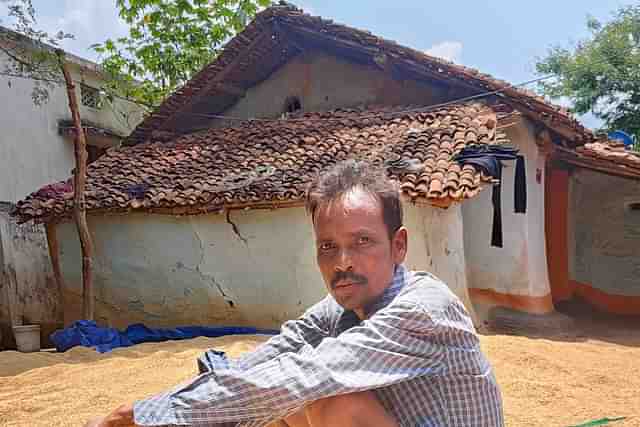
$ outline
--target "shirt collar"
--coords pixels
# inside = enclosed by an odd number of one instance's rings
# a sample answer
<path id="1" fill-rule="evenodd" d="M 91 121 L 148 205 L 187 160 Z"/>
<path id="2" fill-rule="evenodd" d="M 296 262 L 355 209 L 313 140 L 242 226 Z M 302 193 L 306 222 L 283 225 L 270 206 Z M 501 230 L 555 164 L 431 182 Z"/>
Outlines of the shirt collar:
<path id="1" fill-rule="evenodd" d="M 385 290 L 382 295 L 369 305 L 365 310 L 367 319 L 381 309 L 385 307 L 400 293 L 406 282 L 406 268 L 401 264 L 395 266 L 394 274 L 390 284 Z M 352 310 L 344 310 L 342 313 L 338 322 L 338 330 L 341 332 L 362 322 Z"/>
<path id="2" fill-rule="evenodd" d="M 387 306 L 399 293 L 405 285 L 405 274 L 406 270 L 404 266 L 400 264 L 395 266 L 394 274 L 390 284 L 385 290 L 382 295 L 369 306 L 365 310 L 367 318 L 369 317 L 379 310 Z"/>

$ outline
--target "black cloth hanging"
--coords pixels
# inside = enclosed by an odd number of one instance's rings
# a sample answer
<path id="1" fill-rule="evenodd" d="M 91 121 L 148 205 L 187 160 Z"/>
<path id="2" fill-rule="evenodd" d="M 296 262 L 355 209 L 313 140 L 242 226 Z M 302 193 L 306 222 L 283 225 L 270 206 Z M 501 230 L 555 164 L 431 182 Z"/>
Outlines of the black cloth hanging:
<path id="1" fill-rule="evenodd" d="M 491 240 L 491 246 L 503 248 L 503 235 L 502 231 L 501 208 L 501 184 L 497 184 L 493 186 L 492 192 L 493 218 Z"/>
<path id="2" fill-rule="evenodd" d="M 525 161 L 524 156 L 518 154 L 516 162 L 515 176 L 514 191 L 514 209 L 515 213 L 526 213 L 527 205 L 527 197 L 526 176 Z"/>
<path id="3" fill-rule="evenodd" d="M 518 157 L 518 149 L 514 147 L 506 145 L 495 145 L 473 144 L 460 151 L 453 159 L 462 165 L 470 164 L 483 171 L 488 175 L 492 176 L 497 182 L 494 184 L 492 192 L 493 215 L 493 219 L 491 241 L 491 245 L 497 247 L 503 247 L 502 219 L 501 218 L 501 191 L 502 161 L 516 160 Z"/>

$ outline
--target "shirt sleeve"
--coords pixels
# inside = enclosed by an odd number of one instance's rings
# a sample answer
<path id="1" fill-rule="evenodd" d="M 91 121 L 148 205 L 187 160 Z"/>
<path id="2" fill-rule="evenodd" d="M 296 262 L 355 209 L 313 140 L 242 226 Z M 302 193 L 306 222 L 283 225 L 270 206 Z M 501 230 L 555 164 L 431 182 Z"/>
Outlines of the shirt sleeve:
<path id="1" fill-rule="evenodd" d="M 287 321 L 282 325 L 280 333 L 258 347 L 253 351 L 242 356 L 236 360 L 236 366 L 240 369 L 248 369 L 272 359 L 282 353 L 297 352 L 306 345 L 316 347 L 325 337 L 329 336 L 330 326 L 329 301 L 327 297 L 307 310 L 299 319 Z"/>
<path id="2" fill-rule="evenodd" d="M 359 325 L 348 330 L 335 338 L 325 337 L 316 348 L 305 343 L 297 353 L 286 352 L 247 369 L 239 370 L 232 367 L 201 375 L 189 384 L 170 393 L 170 416 L 177 424 L 204 425 L 227 422 L 246 422 L 269 421 L 282 418 L 309 402 L 336 395 L 379 388 L 421 376 L 439 374 L 444 368 L 443 360 L 445 348 L 440 339 L 433 339 L 439 327 L 421 306 L 413 302 L 398 302 L 390 305 Z"/>

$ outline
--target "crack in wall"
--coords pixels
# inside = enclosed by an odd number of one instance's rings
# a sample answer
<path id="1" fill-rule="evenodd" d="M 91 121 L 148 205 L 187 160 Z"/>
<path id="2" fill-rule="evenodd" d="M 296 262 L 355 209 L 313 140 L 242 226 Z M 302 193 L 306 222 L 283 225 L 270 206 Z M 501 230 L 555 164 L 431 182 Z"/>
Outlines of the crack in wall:
<path id="1" fill-rule="evenodd" d="M 202 239 L 195 228 L 193 232 L 199 244 L 200 248 L 200 259 L 196 267 L 193 271 L 197 273 L 203 281 L 207 282 L 209 281 L 213 284 L 225 301 L 231 308 L 235 308 L 235 303 L 231 297 L 225 293 L 223 288 L 221 284 L 216 281 L 215 277 L 209 274 L 202 273 L 201 267 L 204 262 L 205 253 L 204 250 L 204 245 Z"/>
<path id="2" fill-rule="evenodd" d="M 218 291 L 228 305 L 233 308 L 235 305 L 235 303 L 231 297 L 225 293 L 223 288 L 221 284 L 216 281 L 215 277 L 210 274 L 203 273 L 201 269 L 201 265 L 202 264 L 198 264 L 195 269 L 189 268 L 185 266 L 182 266 L 183 271 L 184 270 L 193 272 L 197 274 L 203 282 L 211 282 Z M 201 263 L 204 259 L 204 252 L 202 252 Z"/>
<path id="3" fill-rule="evenodd" d="M 215 285 L 218 290 L 227 304 L 232 308 L 234 308 L 235 304 L 233 300 L 225 293 L 223 287 L 216 281 L 214 277 L 210 276 L 210 278 L 211 282 Z"/>
<path id="4" fill-rule="evenodd" d="M 228 209 L 226 212 L 226 222 L 232 226 L 233 233 L 248 247 L 248 240 L 244 237 L 241 234 L 236 224 L 231 220 L 230 215 L 231 210 Z"/>
<path id="5" fill-rule="evenodd" d="M 200 249 L 200 259 L 196 266 L 196 270 L 201 276 L 200 266 L 203 264 L 204 260 L 205 253 L 204 252 L 204 245 L 202 240 L 197 231 L 194 228 L 193 233 L 198 241 L 198 242 Z M 192 227 L 193 229 L 193 225 L 192 223 Z"/>
<path id="6" fill-rule="evenodd" d="M 234 233 L 244 244 L 246 248 L 247 252 L 248 262 L 253 261 L 253 257 L 250 245 L 249 244 L 248 239 L 243 236 L 240 232 L 238 227 L 231 219 L 230 214 L 231 210 L 227 208 L 226 213 L 226 222 L 231 226 Z"/>

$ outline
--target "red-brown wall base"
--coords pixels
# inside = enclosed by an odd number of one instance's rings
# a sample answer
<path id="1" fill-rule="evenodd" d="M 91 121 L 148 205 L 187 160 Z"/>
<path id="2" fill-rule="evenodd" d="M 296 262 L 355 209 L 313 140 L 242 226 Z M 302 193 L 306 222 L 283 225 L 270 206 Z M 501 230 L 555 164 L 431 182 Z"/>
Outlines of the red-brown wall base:
<path id="1" fill-rule="evenodd" d="M 571 280 L 568 286 L 570 291 L 564 301 L 574 296 L 578 296 L 600 310 L 611 314 L 628 315 L 640 315 L 640 296 L 628 296 L 608 294 L 590 285 Z M 501 293 L 493 290 L 479 289 L 472 288 L 468 290 L 472 301 L 488 305 L 510 308 L 519 311 L 535 314 L 546 314 L 554 311 L 553 299 L 551 294 L 539 297 Z"/>
<path id="2" fill-rule="evenodd" d="M 545 314 L 553 312 L 554 310 L 551 294 L 539 297 L 501 293 L 491 290 L 471 288 L 469 292 L 472 301 L 484 304 L 505 307 L 524 312 L 536 314 Z"/>
<path id="3" fill-rule="evenodd" d="M 575 295 L 579 296 L 597 308 L 608 313 L 624 315 L 640 315 L 640 296 L 628 296 L 608 294 L 590 285 L 571 280 L 569 285 Z"/>

